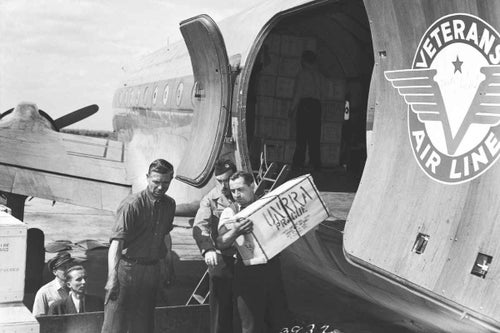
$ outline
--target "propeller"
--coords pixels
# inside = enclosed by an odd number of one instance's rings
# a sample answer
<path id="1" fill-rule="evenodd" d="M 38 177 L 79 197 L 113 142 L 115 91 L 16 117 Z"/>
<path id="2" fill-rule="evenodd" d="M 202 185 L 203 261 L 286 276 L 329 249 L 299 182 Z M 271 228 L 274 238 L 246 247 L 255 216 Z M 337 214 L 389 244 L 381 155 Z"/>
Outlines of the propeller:
<path id="1" fill-rule="evenodd" d="M 59 118 L 54 121 L 57 129 L 61 129 L 68 126 L 80 121 L 94 114 L 98 111 L 99 107 L 97 105 L 93 104 L 80 109 L 74 111 Z"/>
<path id="2" fill-rule="evenodd" d="M 82 108 L 78 109 L 59 118 L 54 121 L 46 112 L 41 109 L 38 109 L 39 113 L 44 117 L 49 120 L 56 130 L 58 131 L 63 128 L 73 124 L 86 118 L 96 113 L 99 109 L 98 105 L 93 104 Z M 0 119 L 9 114 L 13 112 L 14 108 L 12 108 L 0 114 Z"/>

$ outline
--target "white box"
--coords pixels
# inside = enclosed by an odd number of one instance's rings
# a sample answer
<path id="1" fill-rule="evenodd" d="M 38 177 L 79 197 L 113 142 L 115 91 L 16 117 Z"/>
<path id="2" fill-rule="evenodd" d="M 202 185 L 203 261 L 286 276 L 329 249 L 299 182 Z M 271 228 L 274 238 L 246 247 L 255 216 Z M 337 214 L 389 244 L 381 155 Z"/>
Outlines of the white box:
<path id="1" fill-rule="evenodd" d="M 275 189 L 240 212 L 235 217 L 246 217 L 253 221 L 253 231 L 249 234 L 243 235 L 237 238 L 235 243 L 245 265 L 264 264 L 324 220 L 329 216 L 329 212 L 318 191 L 310 175 L 305 175 L 289 181 Z"/>
<path id="2" fill-rule="evenodd" d="M 258 95 L 263 96 L 273 96 L 275 95 L 276 83 L 276 76 L 270 75 L 260 75 L 258 79 L 258 85 L 257 89 L 258 91 Z"/>
<path id="3" fill-rule="evenodd" d="M 273 116 L 277 118 L 286 119 L 288 119 L 291 106 L 291 100 L 289 99 L 274 99 L 274 103 Z"/>
<path id="4" fill-rule="evenodd" d="M 322 122 L 321 135 L 321 142 L 324 143 L 340 143 L 342 134 L 342 123 L 340 122 L 324 122 L 323 124 Z"/>
<path id="5" fill-rule="evenodd" d="M 291 78 L 283 77 L 277 77 L 276 84 L 276 97 L 281 98 L 292 98 L 294 90 L 295 79 Z"/>
<path id="6" fill-rule="evenodd" d="M 300 58 L 298 57 L 282 57 L 279 64 L 278 73 L 281 76 L 283 76 L 295 78 L 297 74 L 301 67 Z"/>
<path id="7" fill-rule="evenodd" d="M 22 302 L 24 294 L 25 267 L 26 257 L 27 225 L 18 220 L 14 217 L 4 212 L 0 212 L 0 299 L 0 303 L 17 302 Z"/>
<path id="8" fill-rule="evenodd" d="M 9 332 L 24 333 L 32 333 L 39 332 L 39 323 L 30 311 L 20 302 L 0 304 L 0 332 L 5 333 Z"/>

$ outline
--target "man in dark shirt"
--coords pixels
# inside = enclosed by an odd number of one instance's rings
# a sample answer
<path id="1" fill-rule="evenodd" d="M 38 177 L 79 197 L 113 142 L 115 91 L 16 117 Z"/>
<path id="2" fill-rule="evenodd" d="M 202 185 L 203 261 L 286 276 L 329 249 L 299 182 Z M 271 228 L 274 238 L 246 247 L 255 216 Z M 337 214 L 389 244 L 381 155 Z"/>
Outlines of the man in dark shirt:
<path id="1" fill-rule="evenodd" d="M 229 188 L 229 180 L 232 174 L 236 172 L 236 165 L 230 160 L 218 160 L 215 165 L 214 174 L 217 184 L 200 202 L 200 206 L 195 218 L 193 228 L 193 235 L 208 267 L 210 279 L 209 287 L 210 291 L 209 301 L 211 317 L 210 333 L 231 333 L 234 331 L 233 322 L 233 309 L 232 280 L 234 260 L 232 254 L 222 253 L 216 249 L 215 242 L 217 238 L 217 231 L 220 214 L 224 209 L 230 205 L 232 199 Z"/>
<path id="2" fill-rule="evenodd" d="M 55 301 L 49 308 L 48 315 L 60 315 L 102 311 L 104 307 L 102 298 L 95 296 L 86 294 L 87 276 L 85 269 L 81 266 L 74 266 L 65 271 L 65 278 L 66 284 L 70 291 L 68 296 L 62 299 Z"/>
<path id="3" fill-rule="evenodd" d="M 174 200 L 165 194 L 169 187 L 173 177 L 173 166 L 165 160 L 159 159 L 152 162 L 149 168 L 147 176 L 148 187 L 141 192 L 130 195 L 123 201 L 118 209 L 108 256 L 108 278 L 105 288 L 105 311 L 102 332 L 132 333 L 139 332 L 143 333 L 154 332 L 154 311 L 160 276 L 170 277 L 171 271 L 160 273 L 159 261 L 165 257 L 171 256 L 171 241 L 169 233 L 173 227 L 173 221 L 176 205 Z M 172 265 L 166 264 L 166 270 L 172 269 Z"/>

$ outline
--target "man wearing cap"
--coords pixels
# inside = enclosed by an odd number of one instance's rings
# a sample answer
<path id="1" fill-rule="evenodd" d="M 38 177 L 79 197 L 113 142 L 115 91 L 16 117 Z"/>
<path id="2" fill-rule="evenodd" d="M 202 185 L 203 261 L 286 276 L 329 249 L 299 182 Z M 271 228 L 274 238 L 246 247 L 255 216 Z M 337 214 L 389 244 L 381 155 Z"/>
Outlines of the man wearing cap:
<path id="1" fill-rule="evenodd" d="M 104 322 L 102 332 L 154 333 L 154 310 L 161 276 L 170 277 L 172 265 L 162 266 L 168 271 L 160 272 L 159 261 L 171 255 L 171 239 L 169 234 L 173 227 L 173 222 L 176 204 L 174 199 L 165 194 L 168 189 L 173 178 L 173 166 L 162 158 L 152 162 L 147 173 L 147 186 L 145 190 L 128 196 L 120 205 L 117 211 L 115 224 L 111 238 L 111 242 L 108 254 L 108 276 L 106 285 Z"/>
<path id="2" fill-rule="evenodd" d="M 104 307 L 102 298 L 92 295 L 86 295 L 87 279 L 86 271 L 83 266 L 77 265 L 69 268 L 65 273 L 65 277 L 66 285 L 69 290 L 69 295 L 62 299 L 56 301 L 50 305 L 48 313 L 50 315 L 60 315 L 102 311 Z"/>
<path id="3" fill-rule="evenodd" d="M 68 290 L 65 283 L 65 270 L 73 263 L 73 259 L 68 252 L 59 252 L 56 256 L 48 262 L 48 267 L 55 277 L 55 279 L 41 287 L 36 294 L 33 306 L 33 315 L 38 316 L 48 314 L 49 306 L 56 301 L 68 296 Z"/>
<path id="4" fill-rule="evenodd" d="M 215 244 L 217 237 L 218 222 L 221 212 L 232 203 L 232 198 L 228 186 L 229 180 L 232 174 L 236 172 L 236 165 L 230 160 L 219 160 L 215 163 L 214 174 L 216 185 L 200 202 L 200 206 L 195 218 L 193 228 L 193 236 L 204 258 L 209 270 L 210 280 L 209 286 L 210 290 L 210 296 L 209 301 L 211 316 L 210 333 L 220 333 L 233 332 L 233 312 L 232 279 L 234 260 L 231 253 L 218 251 Z"/>

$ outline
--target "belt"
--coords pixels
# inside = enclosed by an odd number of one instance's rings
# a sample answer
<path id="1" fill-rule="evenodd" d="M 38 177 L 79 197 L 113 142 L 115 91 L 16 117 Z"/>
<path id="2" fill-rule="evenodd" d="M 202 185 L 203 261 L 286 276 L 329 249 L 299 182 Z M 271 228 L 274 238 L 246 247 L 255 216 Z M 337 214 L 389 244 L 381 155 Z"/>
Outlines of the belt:
<path id="1" fill-rule="evenodd" d="M 131 258 L 126 256 L 122 256 L 122 259 L 127 262 L 130 263 L 142 265 L 155 265 L 160 261 L 157 259 L 137 258 Z"/>

